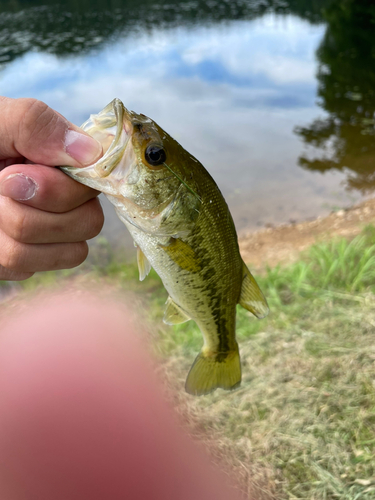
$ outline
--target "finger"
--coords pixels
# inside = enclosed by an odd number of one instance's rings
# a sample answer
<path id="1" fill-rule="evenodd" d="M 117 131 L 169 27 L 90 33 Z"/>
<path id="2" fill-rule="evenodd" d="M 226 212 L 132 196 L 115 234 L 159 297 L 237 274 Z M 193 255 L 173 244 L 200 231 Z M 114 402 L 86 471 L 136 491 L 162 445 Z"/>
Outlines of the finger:
<path id="1" fill-rule="evenodd" d="M 42 165 L 13 165 L 8 167 L 0 172 L 0 195 L 11 198 L 33 207 L 49 212 L 60 213 L 72 210 L 98 195 L 98 192 L 75 181 L 58 169 Z"/>
<path id="2" fill-rule="evenodd" d="M 42 102 L 34 99 L 13 99 L 1 97 L 0 102 L 0 109 L 2 118 L 0 122 L 0 159 L 22 156 L 36 163 L 54 166 L 63 165 L 79 166 L 91 164 L 100 157 L 102 150 L 100 143 L 85 133 L 78 127 L 72 124 L 61 115 Z"/>
<path id="3" fill-rule="evenodd" d="M 17 158 L 11 158 L 0 160 L 0 171 L 9 166 L 15 164 L 21 164 L 25 161 L 23 157 L 19 157 Z"/>
<path id="4" fill-rule="evenodd" d="M 0 231 L 0 265 L 9 270 L 19 273 L 30 273 L 44 271 L 73 268 L 81 264 L 86 258 L 88 254 L 88 247 L 86 242 L 70 243 L 60 243 L 42 244 L 38 245 L 21 243 L 17 242 L 5 234 L 4 232 Z"/>
<path id="5" fill-rule="evenodd" d="M 164 392 L 142 342 L 139 321 L 130 323 L 131 310 L 111 299 L 91 298 L 84 293 L 70 290 L 69 294 L 39 296 L 5 323 L 0 334 L 0 390 L 2 406 L 0 416 L 0 486 L 3 498 L 22 500 L 89 500 L 192 499 L 239 500 L 240 494 L 228 485 L 228 478 L 222 471 L 213 469 L 203 449 L 189 438 L 165 399 Z"/>
<path id="6" fill-rule="evenodd" d="M 21 281 L 30 278 L 35 273 L 28 272 L 30 273 L 26 273 L 14 271 L 9 270 L 0 265 L 0 280 L 9 281 Z"/>
<path id="7" fill-rule="evenodd" d="M 35 208 L 24 205 L 5 197 L 0 196 L 0 226 L 1 230 L 14 240 L 21 243 L 37 244 L 48 243 L 59 243 L 80 242 L 93 238 L 99 234 L 102 228 L 104 221 L 104 215 L 99 201 L 97 198 L 90 200 L 77 208 L 65 213 L 58 214 L 42 211 Z"/>

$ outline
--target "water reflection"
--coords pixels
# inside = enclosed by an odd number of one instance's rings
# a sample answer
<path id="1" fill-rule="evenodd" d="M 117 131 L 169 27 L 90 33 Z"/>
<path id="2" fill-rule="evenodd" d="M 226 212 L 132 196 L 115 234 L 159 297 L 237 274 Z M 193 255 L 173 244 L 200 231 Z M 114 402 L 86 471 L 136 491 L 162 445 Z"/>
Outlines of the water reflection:
<path id="1" fill-rule="evenodd" d="M 296 131 L 306 144 L 319 149 L 320 154 L 302 155 L 298 162 L 303 168 L 325 172 L 332 169 L 347 171 L 347 186 L 366 192 L 375 189 L 375 38 L 374 34 L 375 24 L 375 5 L 367 0 L 348 0 L 344 6 L 341 1 L 334 1 L 324 12 L 324 18 L 327 22 L 327 29 L 316 53 L 319 61 L 319 68 L 317 76 L 319 83 L 318 93 L 320 106 L 328 113 L 327 117 L 314 120 L 309 127 L 298 127 Z"/>
<path id="2" fill-rule="evenodd" d="M 183 25 L 188 26 L 213 23 L 224 20 L 254 19 L 268 12 L 285 12 L 287 8 L 285 2 L 278 0 L 253 1 L 243 0 L 173 0 L 144 0 L 140 2 L 136 0 L 66 0 L 61 4 L 53 0 L 12 0 L 8 2 L 0 2 L 0 63 L 10 62 L 31 50 L 38 50 L 61 56 L 86 53 L 93 49 L 113 42 L 123 36 L 132 36 L 135 45 L 139 34 Z"/>
<path id="3" fill-rule="evenodd" d="M 310 168 L 301 169 L 297 167 L 298 157 L 306 168 L 310 166 L 301 139 L 314 146 L 315 155 L 323 142 L 310 140 L 309 129 L 298 129 L 298 134 L 293 133 L 297 124 L 313 123 L 311 130 L 314 135 L 320 111 L 316 104 L 317 85 L 315 52 L 319 44 L 329 46 L 329 30 L 323 22 L 331 11 L 322 11 L 327 0 L 149 0 L 142 2 L 134 0 L 68 0 L 64 5 L 48 0 L 16 0 L 6 3 L 0 1 L 0 93 L 13 97 L 30 96 L 41 99 L 76 123 L 82 123 L 89 114 L 99 110 L 116 96 L 122 99 L 127 107 L 151 116 L 203 163 L 214 177 L 227 199 L 238 229 L 253 228 L 269 223 L 277 224 L 293 219 L 304 219 L 357 200 L 360 196 L 350 197 L 340 186 L 346 173 L 337 169 L 326 170 L 324 177 L 313 173 Z M 125 232 L 111 210 L 107 210 L 106 234 L 112 240 Z M 318 79 L 329 77 L 326 63 L 322 64 Z M 364 92 L 351 89 L 351 102 Z M 338 114 L 333 121 L 335 127 L 340 126 Z M 319 91 L 330 87 L 324 82 Z"/>

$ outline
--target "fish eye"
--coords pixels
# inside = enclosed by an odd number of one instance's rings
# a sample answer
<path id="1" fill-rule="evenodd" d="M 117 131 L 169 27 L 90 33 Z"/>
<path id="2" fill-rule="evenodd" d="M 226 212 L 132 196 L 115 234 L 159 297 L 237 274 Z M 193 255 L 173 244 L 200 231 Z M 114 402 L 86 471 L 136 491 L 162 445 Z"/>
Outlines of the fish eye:
<path id="1" fill-rule="evenodd" d="M 146 148 L 145 153 L 145 158 L 148 163 L 153 166 L 157 166 L 163 164 L 166 160 L 166 153 L 164 149 L 160 146 L 158 145 L 150 145 Z"/>

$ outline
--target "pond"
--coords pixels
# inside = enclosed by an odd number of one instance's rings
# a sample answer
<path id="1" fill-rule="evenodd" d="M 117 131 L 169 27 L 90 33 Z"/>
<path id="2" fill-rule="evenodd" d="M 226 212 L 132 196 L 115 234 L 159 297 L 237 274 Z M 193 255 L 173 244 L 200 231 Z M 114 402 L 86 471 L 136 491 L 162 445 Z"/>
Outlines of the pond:
<path id="1" fill-rule="evenodd" d="M 0 3 L 0 94 L 12 97 L 33 97 L 41 99 L 78 125 L 118 96 L 128 108 L 151 117 L 201 161 L 216 180 L 229 205 L 239 232 L 296 220 L 305 220 L 354 203 L 370 195 L 375 185 L 375 5 L 367 0 L 304 0 L 275 1 L 267 0 L 211 0 L 95 1 L 77 0 L 60 3 L 52 1 L 14 0 Z M 109 205 L 104 202 L 106 222 L 103 234 L 112 243 L 129 247 L 131 239 Z"/>

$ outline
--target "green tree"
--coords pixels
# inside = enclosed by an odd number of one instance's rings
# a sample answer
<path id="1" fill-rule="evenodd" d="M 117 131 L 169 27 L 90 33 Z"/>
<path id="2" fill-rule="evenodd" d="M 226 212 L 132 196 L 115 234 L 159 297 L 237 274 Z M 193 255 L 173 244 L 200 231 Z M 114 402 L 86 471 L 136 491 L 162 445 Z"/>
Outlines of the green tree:
<path id="1" fill-rule="evenodd" d="M 315 120 L 309 127 L 297 127 L 296 132 L 305 143 L 321 150 L 321 154 L 312 159 L 306 156 L 300 157 L 299 164 L 304 168 L 323 172 L 330 169 L 348 169 L 348 187 L 366 191 L 375 188 L 375 3 L 368 0 L 335 0 L 322 12 L 327 24 L 325 35 L 316 53 L 319 63 L 317 78 L 319 83 L 318 92 L 320 106 L 329 114 L 328 118 Z"/>
<path id="2" fill-rule="evenodd" d="M 64 56 L 86 52 L 105 43 L 110 42 L 124 34 L 133 34 L 135 44 L 139 31 L 152 30 L 156 28 L 186 25 L 218 23 L 226 20 L 255 19 L 269 12 L 277 13 L 281 15 L 292 13 L 313 22 L 322 22 L 321 9 L 327 0 L 263 0 L 258 2 L 250 0 L 166 0 L 84 0 L 0 0 L 0 63 L 7 64 L 30 50 L 36 50 Z"/>

